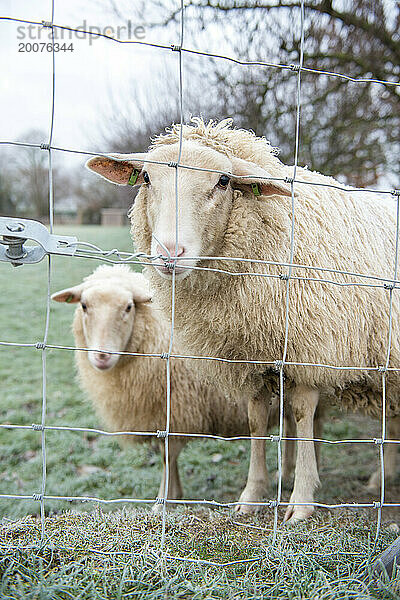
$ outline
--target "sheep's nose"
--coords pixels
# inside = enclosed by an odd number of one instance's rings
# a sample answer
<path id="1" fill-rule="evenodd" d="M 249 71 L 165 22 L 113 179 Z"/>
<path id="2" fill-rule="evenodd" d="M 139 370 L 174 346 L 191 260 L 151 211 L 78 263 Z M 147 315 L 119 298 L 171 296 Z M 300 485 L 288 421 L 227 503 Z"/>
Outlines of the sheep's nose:
<path id="1" fill-rule="evenodd" d="M 101 369 L 106 369 L 109 365 L 111 358 L 112 355 L 110 353 L 102 352 L 97 352 L 95 353 L 94 354 L 94 360 L 97 367 Z"/>
<path id="2" fill-rule="evenodd" d="M 157 254 L 161 254 L 163 256 L 167 257 L 171 256 L 176 257 L 174 256 L 179 257 L 183 255 L 185 251 L 185 249 L 182 245 L 178 245 L 177 249 L 175 243 L 174 243 L 169 244 L 167 243 L 162 246 L 159 244 L 157 245 L 156 250 Z"/>

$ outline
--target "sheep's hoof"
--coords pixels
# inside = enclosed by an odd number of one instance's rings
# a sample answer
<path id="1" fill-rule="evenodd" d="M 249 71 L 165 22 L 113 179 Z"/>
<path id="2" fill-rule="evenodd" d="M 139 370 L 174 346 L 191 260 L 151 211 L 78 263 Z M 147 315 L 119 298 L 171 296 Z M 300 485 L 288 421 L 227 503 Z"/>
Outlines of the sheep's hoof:
<path id="1" fill-rule="evenodd" d="M 377 485 L 373 483 L 368 483 L 368 484 L 365 488 L 366 492 L 371 495 L 373 495 L 375 496 L 380 494 L 380 485 Z"/>
<path id="2" fill-rule="evenodd" d="M 253 502 L 262 502 L 266 494 L 265 486 L 262 486 L 262 488 L 253 487 L 248 489 L 246 487 L 243 491 L 239 499 L 239 503 L 235 507 L 235 511 L 240 514 L 250 514 L 255 512 L 261 508 L 260 506 L 251 504 L 246 504 Z"/>
<path id="3" fill-rule="evenodd" d="M 259 507 L 246 504 L 240 504 L 236 505 L 234 510 L 239 514 L 243 514 L 242 515 L 254 513 L 257 509 Z"/>
<path id="4" fill-rule="evenodd" d="M 381 485 L 381 475 L 380 471 L 375 471 L 371 476 L 366 487 L 367 492 L 371 494 L 379 494 Z"/>
<path id="5" fill-rule="evenodd" d="M 314 506 L 289 506 L 286 511 L 284 518 L 284 523 L 288 526 L 292 526 L 296 524 L 309 518 L 313 514 L 314 510 Z"/>
<path id="6" fill-rule="evenodd" d="M 151 511 L 157 514 L 158 514 L 162 513 L 163 509 L 163 504 L 158 502 L 156 502 L 152 507 Z M 168 508 L 167 509 L 168 511 Z"/>

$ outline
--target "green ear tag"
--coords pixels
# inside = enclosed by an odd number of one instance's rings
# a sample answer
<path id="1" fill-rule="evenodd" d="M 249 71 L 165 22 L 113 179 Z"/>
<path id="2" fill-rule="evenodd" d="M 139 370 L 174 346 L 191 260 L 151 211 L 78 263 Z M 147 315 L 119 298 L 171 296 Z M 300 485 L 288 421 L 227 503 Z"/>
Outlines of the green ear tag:
<path id="1" fill-rule="evenodd" d="M 260 187 L 258 183 L 252 183 L 251 186 L 253 193 L 256 196 L 260 196 L 261 194 L 261 192 Z"/>
<path id="2" fill-rule="evenodd" d="M 73 299 L 73 295 L 71 295 L 67 297 L 65 301 L 68 303 L 70 303 Z"/>
<path id="3" fill-rule="evenodd" d="M 135 186 L 139 175 L 139 170 L 134 169 L 129 179 L 128 184 L 128 185 Z"/>

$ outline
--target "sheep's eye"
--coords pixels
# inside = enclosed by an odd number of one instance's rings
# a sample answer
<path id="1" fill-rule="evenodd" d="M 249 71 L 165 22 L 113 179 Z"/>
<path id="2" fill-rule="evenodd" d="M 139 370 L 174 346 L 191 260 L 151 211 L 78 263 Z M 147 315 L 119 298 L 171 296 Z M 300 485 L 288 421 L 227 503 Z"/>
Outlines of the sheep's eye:
<path id="1" fill-rule="evenodd" d="M 143 178 L 145 183 L 149 184 L 150 183 L 150 179 L 148 174 L 145 170 L 143 173 Z"/>
<path id="2" fill-rule="evenodd" d="M 85 313 L 87 309 L 87 305 L 86 304 L 82 302 L 81 305 L 82 308 Z"/>
<path id="3" fill-rule="evenodd" d="M 133 305 L 132 304 L 128 304 L 128 306 L 126 307 L 126 311 L 128 314 L 131 310 Z"/>
<path id="4" fill-rule="evenodd" d="M 225 175 L 222 175 L 219 180 L 218 182 L 218 186 L 222 188 L 226 188 L 228 185 L 230 180 L 229 176 Z"/>

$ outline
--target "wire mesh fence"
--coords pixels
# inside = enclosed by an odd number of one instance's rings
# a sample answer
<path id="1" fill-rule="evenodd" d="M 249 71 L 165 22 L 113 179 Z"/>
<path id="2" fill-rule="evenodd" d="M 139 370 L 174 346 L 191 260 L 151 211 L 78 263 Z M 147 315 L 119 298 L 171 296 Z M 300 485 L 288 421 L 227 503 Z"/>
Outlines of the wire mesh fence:
<path id="1" fill-rule="evenodd" d="M 185 5 L 181 0 L 179 9 L 180 21 L 179 44 L 170 46 L 135 40 L 121 40 L 105 34 L 79 30 L 87 35 L 99 36 L 116 43 L 147 46 L 175 53 L 178 59 L 179 88 L 178 92 L 180 119 L 178 160 L 173 163 L 146 159 L 146 162 L 165 165 L 175 170 L 175 198 L 176 256 L 148 255 L 138 252 L 127 253 L 116 249 L 106 250 L 83 241 L 69 241 L 57 250 L 57 255 L 64 255 L 66 260 L 81 258 L 109 263 L 149 265 L 160 259 L 170 261 L 172 268 L 171 326 L 168 346 L 161 353 L 111 352 L 123 356 L 141 356 L 165 361 L 167 419 L 164 430 L 153 431 L 121 431 L 113 432 L 86 427 L 53 426 L 46 423 L 47 403 L 47 354 L 48 350 L 94 352 L 98 350 L 48 343 L 50 320 L 50 297 L 52 278 L 52 251 L 45 248 L 47 264 L 47 288 L 46 317 L 42 340 L 19 343 L 12 340 L 0 340 L 1 347 L 18 347 L 40 351 L 42 359 L 42 414 L 40 423 L 20 425 L 16 424 L 0 424 L 0 429 L 32 430 L 41 435 L 42 476 L 41 489 L 29 495 L 1 494 L 0 500 L 7 498 L 17 500 L 32 499 L 40 503 L 41 525 L 41 544 L 46 542 L 45 502 L 50 500 L 85 501 L 111 505 L 144 503 L 151 504 L 155 501 L 162 505 L 162 523 L 159 549 L 163 558 L 196 561 L 188 557 L 170 556 L 165 549 L 166 515 L 168 504 L 200 505 L 227 508 L 245 504 L 272 508 L 274 512 L 272 543 L 276 542 L 279 525 L 277 509 L 294 504 L 282 500 L 282 443 L 286 441 L 313 442 L 332 445 L 353 443 L 372 444 L 377 448 L 381 476 L 379 501 L 364 503 L 353 501 L 347 503 L 329 504 L 318 502 L 306 503 L 319 508 L 373 508 L 377 515 L 376 537 L 380 533 L 383 507 L 400 507 L 400 502 L 390 503 L 385 499 L 385 480 L 384 447 L 390 444 L 399 444 L 400 440 L 388 440 L 386 431 L 387 389 L 387 378 L 390 373 L 400 371 L 400 367 L 390 367 L 393 311 L 393 303 L 397 301 L 395 290 L 400 287 L 398 276 L 399 190 L 384 190 L 352 188 L 333 183 L 311 182 L 298 178 L 298 165 L 300 146 L 301 96 L 301 77 L 303 72 L 345 80 L 352 84 L 369 84 L 399 86 L 398 82 L 366 78 L 355 78 L 345 74 L 310 68 L 304 65 L 305 7 L 301 2 L 299 30 L 300 50 L 299 64 L 278 64 L 265 61 L 247 61 L 228 56 L 195 50 L 184 46 Z M 284 340 L 282 354 L 273 360 L 246 359 L 174 353 L 176 267 L 179 262 L 178 251 L 178 214 L 180 198 L 178 182 L 179 169 L 213 172 L 231 176 L 231 173 L 181 163 L 183 142 L 184 108 L 183 80 L 185 75 L 184 59 L 195 55 L 232 62 L 241 66 L 292 71 L 297 80 L 296 104 L 296 126 L 294 138 L 294 161 L 292 177 L 265 177 L 266 181 L 280 181 L 290 185 L 291 207 L 291 223 L 287 262 L 238 257 L 192 256 L 184 258 L 195 263 L 187 269 L 207 271 L 231 277 L 262 277 L 279 279 L 285 287 L 285 309 Z M 393 277 L 387 278 L 377 275 L 295 262 L 296 218 L 296 190 L 308 185 L 327 187 L 354 195 L 362 208 L 362 194 L 378 193 L 392 198 L 396 209 L 395 252 L 393 258 Z M 171 432 L 171 362 L 184 359 L 194 361 L 211 361 L 229 364 L 253 364 L 275 369 L 279 380 L 279 435 L 261 436 L 225 436 L 194 433 Z M 293 281 L 308 281 L 342 287 L 358 287 L 382 289 L 388 293 L 389 335 L 386 344 L 386 359 L 383 365 L 338 365 L 287 361 L 290 330 L 290 301 Z M 97 434 L 103 436 L 150 436 L 164 441 L 166 470 L 164 498 L 140 498 L 128 497 L 108 499 L 86 496 L 60 496 L 48 494 L 46 488 L 46 431 L 66 431 Z M 195 500 L 168 499 L 169 443 L 171 437 L 214 439 L 228 442 L 242 440 L 264 440 L 276 445 L 278 469 L 277 496 L 264 502 L 218 502 L 213 499 Z M 284 436 L 284 407 L 287 397 L 285 390 L 285 371 L 287 367 L 305 368 L 310 367 L 344 371 L 360 371 L 382 377 L 381 437 L 372 439 L 331 439 Z M 34 148 L 48 153 L 49 199 L 49 228 L 52 235 L 54 226 L 54 193 L 52 160 L 54 152 L 76 153 L 85 156 L 109 156 L 98 152 L 87 152 L 52 145 L 55 115 L 56 71 L 56 54 L 54 48 L 54 30 L 78 31 L 72 28 L 54 23 L 54 0 L 52 0 L 51 20 L 33 21 L 4 16 L 0 20 L 37 25 L 50 29 L 52 36 L 52 92 L 49 104 L 50 110 L 49 136 L 45 143 L 0 140 L 0 144 Z M 260 264 L 282 268 L 279 274 L 231 270 L 196 265 L 199 260 L 203 261 Z M 15 239 L 1 242 L 8 247 L 19 242 Z M 312 278 L 306 273 L 315 271 L 319 277 Z M 334 279 L 336 275 L 346 276 L 346 281 Z M 226 563 L 249 562 L 254 559 Z M 202 563 L 217 564 L 203 559 Z"/>

